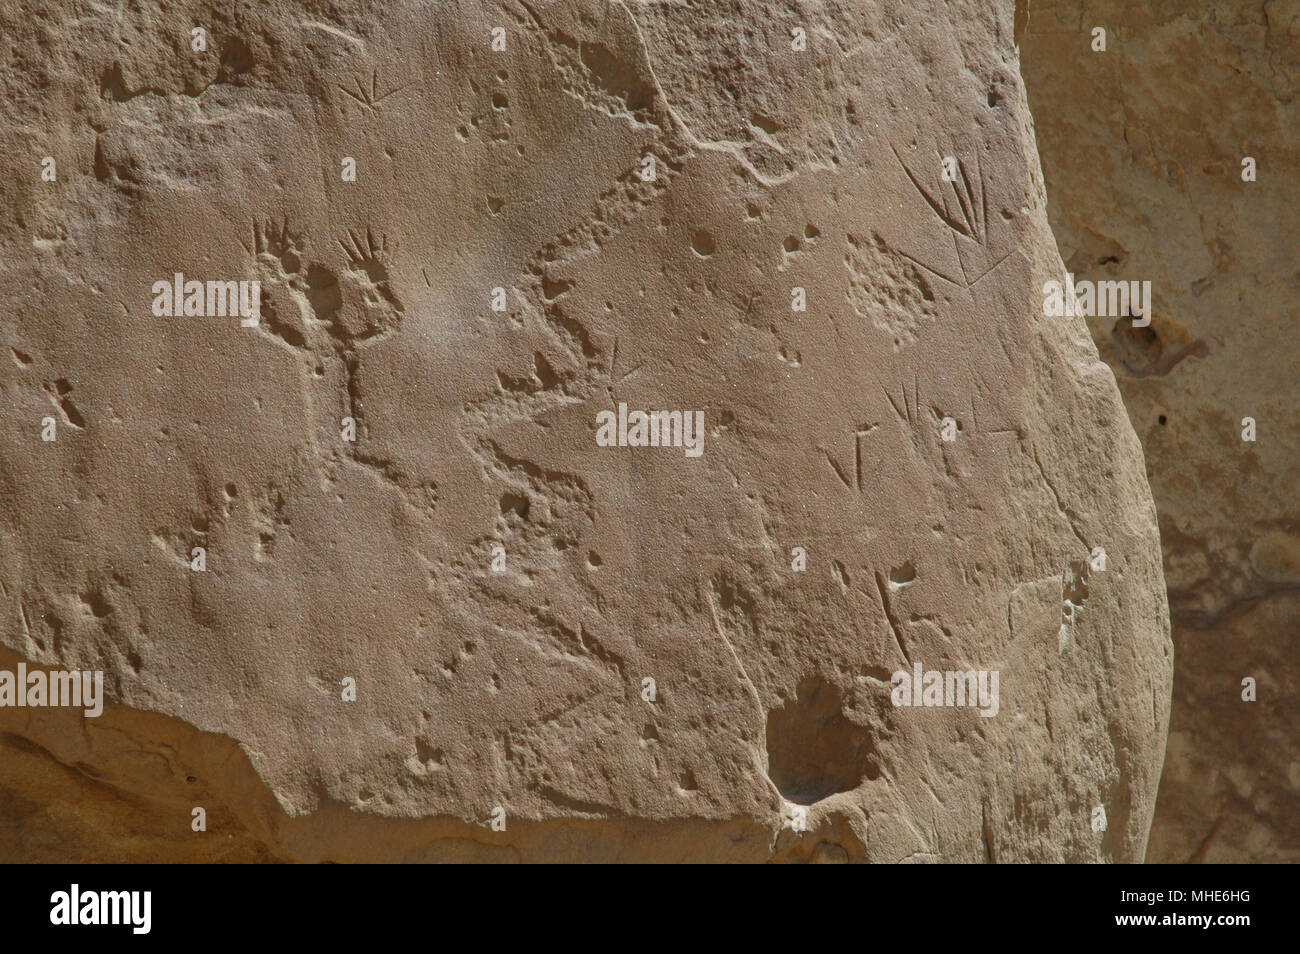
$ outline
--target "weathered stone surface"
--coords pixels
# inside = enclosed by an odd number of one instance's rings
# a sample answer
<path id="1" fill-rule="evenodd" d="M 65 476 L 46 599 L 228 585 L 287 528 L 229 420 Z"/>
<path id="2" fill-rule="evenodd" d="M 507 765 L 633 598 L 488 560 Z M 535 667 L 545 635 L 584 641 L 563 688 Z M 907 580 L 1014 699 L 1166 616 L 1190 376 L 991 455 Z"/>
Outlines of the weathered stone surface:
<path id="1" fill-rule="evenodd" d="M 1134 279 L 1151 281 L 1156 306 L 1149 329 L 1111 318 L 1090 321 L 1091 332 L 1116 375 L 1144 451 L 1160 522 L 1177 660 L 1170 741 L 1148 861 L 1300 861 L 1300 732 L 1293 714 L 1300 703 L 1296 667 L 1300 646 L 1295 602 L 1300 581 L 1300 524 L 1296 503 L 1300 458 L 1296 429 L 1300 276 L 1295 256 L 1300 157 L 1300 7 L 1284 2 L 1238 5 L 1132 2 L 1094 2 L 1082 16 L 1076 3 L 1033 1 L 1021 37 L 1025 76 L 1047 180 L 1050 218 L 1066 264 L 1079 280 Z M 1109 31 L 1106 53 L 1091 51 L 1091 30 L 1099 26 Z M 1257 680 L 1257 702 L 1243 702 L 1242 679 Z M 1244 157 L 1256 160 L 1257 180 L 1242 181 Z M 1242 441 L 1243 418 L 1255 420 L 1256 441 Z"/>
<path id="2" fill-rule="evenodd" d="M 111 705 L 99 720 L 51 709 L 0 709 L 5 748 L 0 853 L 6 859 L 479 860 L 1140 861 L 1164 751 L 1172 659 L 1155 517 L 1135 434 L 1082 320 L 1044 318 L 1039 288 L 1063 271 L 1048 224 L 1007 4 L 691 5 L 592 1 L 422 8 L 240 4 L 101 13 L 22 3 L 5 13 L 3 241 L 0 478 L 4 663 L 105 670 Z M 261 281 L 262 321 L 153 315 L 151 286 L 179 271 L 193 278 Z M 597 446 L 596 416 L 618 406 L 704 412 L 704 450 Z M 999 672 L 998 710 L 893 706 L 890 674 L 912 668 Z M 190 832 L 191 807 L 208 808 L 209 831 Z M 57 182 L 38 180 L 42 156 L 58 158 Z M 77 825 L 59 824 L 75 797 L 88 805 Z M 211 33 L 206 53 L 188 47 L 196 23 Z M 343 156 L 356 158 L 356 182 L 341 181 Z M 40 441 L 45 416 L 56 417 L 57 440 Z"/>

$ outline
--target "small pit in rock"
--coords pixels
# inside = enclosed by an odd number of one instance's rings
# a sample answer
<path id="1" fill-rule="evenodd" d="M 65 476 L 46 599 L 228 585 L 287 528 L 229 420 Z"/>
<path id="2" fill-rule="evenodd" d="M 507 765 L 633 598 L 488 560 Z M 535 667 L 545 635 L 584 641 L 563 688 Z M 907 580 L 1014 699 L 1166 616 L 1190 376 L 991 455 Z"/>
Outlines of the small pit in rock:
<path id="1" fill-rule="evenodd" d="M 769 776 L 785 798 L 792 803 L 809 805 L 835 793 L 854 790 L 864 778 L 873 779 L 880 776 L 878 754 L 868 729 L 850 722 L 843 714 L 842 695 L 838 689 L 819 677 L 804 679 L 798 686 L 796 698 L 769 712 L 766 730 Z"/>

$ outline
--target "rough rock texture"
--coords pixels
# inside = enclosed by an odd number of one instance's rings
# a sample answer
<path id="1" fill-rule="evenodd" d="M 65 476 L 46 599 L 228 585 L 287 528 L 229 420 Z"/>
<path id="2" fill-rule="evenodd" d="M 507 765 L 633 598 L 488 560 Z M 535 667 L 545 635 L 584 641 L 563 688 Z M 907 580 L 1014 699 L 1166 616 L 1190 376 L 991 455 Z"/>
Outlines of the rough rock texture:
<path id="1" fill-rule="evenodd" d="M 1089 322 L 1101 354 L 1114 369 L 1145 455 L 1160 522 L 1177 660 L 1169 747 L 1148 854 L 1151 861 L 1300 861 L 1300 583 L 1300 444 L 1294 424 L 1300 411 L 1300 267 L 1296 260 L 1296 210 L 1300 202 L 1300 6 L 1291 1 L 1237 4 L 1102 2 L 1087 5 L 1034 0 L 1021 15 L 1024 73 L 1048 186 L 1049 216 L 1066 264 L 1078 279 L 1151 280 L 1156 308 L 1149 329 L 1111 318 Z M 1098 25 L 1108 29 L 1107 52 L 1091 51 L 1091 30 Z M 1242 158 L 1256 159 L 1257 181 L 1242 181 Z M 1242 441 L 1242 419 L 1255 418 L 1257 441 Z M 1243 679 L 1256 679 L 1258 701 L 1243 702 Z"/>
<path id="2" fill-rule="evenodd" d="M 1050 230 L 1007 3 L 590 3 L 175 5 L 8 4 L 2 10 L 0 366 L 0 594 L 6 669 L 19 663 L 105 670 L 111 705 L 99 720 L 55 709 L 0 709 L 0 858 L 19 859 L 1141 861 L 1165 745 L 1173 661 L 1156 523 L 1138 440 L 1081 319 L 1044 319 L 1039 288 L 1064 272 Z M 261 281 L 262 320 L 153 316 L 151 285 L 180 271 L 193 278 Z M 704 411 L 704 450 L 597 446 L 595 416 L 617 406 Z M 999 671 L 999 711 L 892 706 L 890 673 L 912 668 Z M 189 48 L 194 25 L 210 31 L 206 53 Z M 43 156 L 57 157 L 57 182 L 39 180 Z M 189 830 L 194 805 L 208 809 L 208 831 Z M 357 181 L 341 181 L 342 157 L 356 158 Z M 56 417 L 57 440 L 39 439 L 45 416 Z"/>

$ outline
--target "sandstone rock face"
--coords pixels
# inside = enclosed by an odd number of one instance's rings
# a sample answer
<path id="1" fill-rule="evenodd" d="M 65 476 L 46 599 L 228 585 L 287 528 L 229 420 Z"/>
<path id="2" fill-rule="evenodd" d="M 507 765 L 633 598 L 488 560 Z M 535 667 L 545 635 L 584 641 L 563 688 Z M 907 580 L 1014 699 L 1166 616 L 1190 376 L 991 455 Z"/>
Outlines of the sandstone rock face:
<path id="1" fill-rule="evenodd" d="M 153 7 L 110 13 L 19 3 L 4 12 L 3 263 L 0 587 L 5 654 L 0 664 L 104 671 L 109 705 L 98 719 L 64 708 L 0 708 L 0 858 L 31 859 L 298 860 L 1141 861 L 1164 752 L 1173 661 L 1156 522 L 1137 438 L 1082 320 L 1044 317 L 1039 288 L 1064 272 L 1051 235 L 1007 4 L 706 4 L 524 1 L 503 4 Z M 261 283 L 259 320 L 154 314 L 174 277 Z M 620 408 L 702 413 L 698 446 L 602 446 L 602 415 Z M 996 673 L 999 691 L 980 706 L 895 706 L 894 672 Z"/>
<path id="2" fill-rule="evenodd" d="M 1300 459 L 1296 430 L 1300 274 L 1295 257 L 1295 209 L 1300 202 L 1300 102 L 1300 11 L 1293 2 L 1246 6 L 1101 2 L 1081 17 L 1076 3 L 1033 1 L 1023 22 L 1024 72 L 1047 180 L 1050 219 L 1066 264 L 1079 280 L 1150 280 L 1155 306 L 1148 329 L 1114 317 L 1089 321 L 1101 354 L 1113 368 L 1144 450 L 1160 522 L 1177 660 L 1169 749 L 1153 828 L 1149 861 L 1300 861 L 1300 738 L 1295 721 L 1300 675 L 1300 528 L 1296 504 Z M 1090 49 L 1093 27 L 1109 31 L 1105 53 Z M 1243 701 L 1244 678 L 1256 680 L 1257 702 Z M 1254 419 L 1255 441 L 1243 441 L 1244 418 Z M 1255 181 L 1243 181 L 1245 158 L 1254 159 Z"/>

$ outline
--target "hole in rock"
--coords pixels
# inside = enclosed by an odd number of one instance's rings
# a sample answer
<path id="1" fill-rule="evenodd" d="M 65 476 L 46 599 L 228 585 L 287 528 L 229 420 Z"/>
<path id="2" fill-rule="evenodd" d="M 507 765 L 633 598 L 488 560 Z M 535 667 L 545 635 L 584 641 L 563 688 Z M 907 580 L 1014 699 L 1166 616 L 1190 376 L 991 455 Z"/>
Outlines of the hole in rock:
<path id="1" fill-rule="evenodd" d="M 415 740 L 416 755 L 419 761 L 426 764 L 432 763 L 433 767 L 441 767 L 443 760 L 443 751 L 439 748 L 431 746 L 425 742 L 421 737 Z"/>
<path id="2" fill-rule="evenodd" d="M 560 383 L 560 375 L 554 370 L 541 353 L 534 352 L 534 375 L 541 383 L 544 389 L 553 389 Z"/>
<path id="3" fill-rule="evenodd" d="M 107 617 L 112 611 L 112 607 L 100 592 L 93 590 L 82 596 L 82 600 L 95 618 L 100 619 Z"/>
<path id="4" fill-rule="evenodd" d="M 1160 364 L 1163 351 L 1163 344 L 1156 330 L 1151 327 L 1134 327 L 1130 321 L 1120 320 L 1115 325 L 1111 334 L 1123 361 L 1135 373 L 1148 373 Z"/>
<path id="5" fill-rule="evenodd" d="M 1083 561 L 1071 561 L 1064 576 L 1063 589 L 1063 600 L 1077 608 L 1082 608 L 1089 595 L 1089 588 L 1087 580 L 1088 570 L 1088 564 Z"/>
<path id="6" fill-rule="evenodd" d="M 227 82 L 233 77 L 248 73 L 253 69 L 254 59 L 251 49 L 242 39 L 235 37 L 228 41 L 223 48 L 220 63 L 219 80 Z"/>
<path id="7" fill-rule="evenodd" d="M 785 798 L 792 803 L 809 805 L 835 793 L 852 790 L 865 778 L 873 779 L 879 777 L 878 754 L 868 730 L 849 721 L 843 714 L 841 692 L 818 676 L 804 679 L 798 686 L 796 698 L 769 712 L 766 730 L 769 776 Z"/>
<path id="8" fill-rule="evenodd" d="M 554 301 L 569 290 L 572 286 L 571 282 L 553 279 L 548 276 L 543 276 L 542 281 L 542 288 L 543 296 L 546 301 Z"/>
<path id="9" fill-rule="evenodd" d="M 903 585 L 912 582 L 916 576 L 915 568 L 911 561 L 906 561 L 899 567 L 891 568 L 889 575 L 890 582 L 896 585 Z"/>
<path id="10" fill-rule="evenodd" d="M 1110 339 L 1120 360 L 1130 372 L 1137 376 L 1159 376 L 1167 374 L 1182 361 L 1189 357 L 1205 358 L 1209 353 L 1208 345 L 1203 341 L 1196 339 L 1188 328 L 1175 320 L 1153 314 L 1147 327 L 1134 326 L 1132 317 L 1120 318 L 1111 331 Z"/>
<path id="11" fill-rule="evenodd" d="M 500 511 L 503 516 L 507 516 L 512 513 L 522 519 L 526 520 L 529 512 L 529 499 L 521 494 L 507 493 L 500 498 Z"/>

